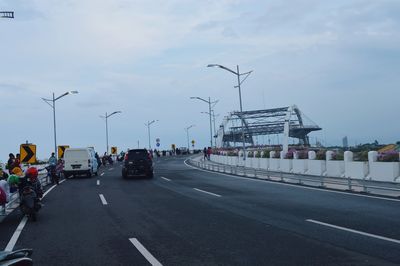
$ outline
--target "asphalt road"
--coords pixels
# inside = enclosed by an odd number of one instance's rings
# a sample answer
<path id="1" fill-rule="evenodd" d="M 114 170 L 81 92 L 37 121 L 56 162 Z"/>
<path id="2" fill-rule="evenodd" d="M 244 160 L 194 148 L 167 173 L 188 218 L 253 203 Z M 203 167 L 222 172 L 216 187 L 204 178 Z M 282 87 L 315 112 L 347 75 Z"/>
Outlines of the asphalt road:
<path id="1" fill-rule="evenodd" d="M 14 249 L 32 246 L 35 265 L 147 265 L 159 263 L 163 265 L 400 265 L 400 201 L 365 197 L 231 176 L 194 169 L 185 165 L 183 157 L 166 157 L 156 161 L 154 179 L 133 179 L 125 180 L 121 178 L 121 168 L 119 164 L 102 169 L 103 175 L 98 177 L 69 179 L 49 193 L 43 201 L 45 205 L 39 214 L 37 223 L 28 222 L 22 232 Z M 22 217 L 16 210 L 0 224 L 0 244 L 4 249 Z"/>

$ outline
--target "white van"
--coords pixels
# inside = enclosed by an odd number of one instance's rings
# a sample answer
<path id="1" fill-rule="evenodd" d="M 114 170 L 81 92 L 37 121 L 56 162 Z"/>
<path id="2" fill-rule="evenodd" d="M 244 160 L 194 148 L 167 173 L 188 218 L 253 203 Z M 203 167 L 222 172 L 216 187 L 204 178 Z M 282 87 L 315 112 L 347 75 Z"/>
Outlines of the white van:
<path id="1" fill-rule="evenodd" d="M 86 175 L 90 178 L 93 174 L 98 175 L 98 165 L 97 160 L 95 156 L 95 152 L 93 148 L 67 148 L 64 153 L 64 174 L 66 178 L 72 175 Z"/>

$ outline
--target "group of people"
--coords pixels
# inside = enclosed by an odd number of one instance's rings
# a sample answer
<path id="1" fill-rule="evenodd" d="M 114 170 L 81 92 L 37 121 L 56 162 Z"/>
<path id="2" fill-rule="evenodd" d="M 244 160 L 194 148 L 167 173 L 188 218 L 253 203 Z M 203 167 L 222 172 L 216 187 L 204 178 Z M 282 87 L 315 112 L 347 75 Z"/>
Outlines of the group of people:
<path id="1" fill-rule="evenodd" d="M 5 170 L 0 166 L 0 205 L 2 205 L 2 215 L 5 215 L 5 205 L 10 199 L 11 194 L 18 191 L 20 198 L 20 204 L 21 210 L 25 213 L 31 213 L 36 208 L 40 208 L 39 202 L 43 194 L 42 186 L 38 178 L 38 172 L 37 168 L 33 167 L 28 168 L 24 173 L 20 166 L 16 166 L 7 174 Z"/>
<path id="2" fill-rule="evenodd" d="M 0 206 L 3 206 L 1 215 L 5 214 L 5 204 L 10 201 L 10 197 L 13 193 L 18 192 L 20 197 L 20 205 L 23 212 L 28 213 L 24 208 L 29 208 L 31 209 L 40 207 L 39 202 L 43 195 L 42 186 L 38 177 L 39 170 L 35 167 L 29 167 L 25 172 L 22 170 L 20 158 L 19 154 L 15 155 L 10 153 L 5 169 L 0 165 Z M 63 171 L 64 164 L 62 159 L 57 160 L 53 152 L 48 162 L 47 170 L 51 179 L 52 183 L 58 183 L 58 178 L 54 178 L 57 176 Z"/>
<path id="3" fill-rule="evenodd" d="M 205 160 L 210 160 L 210 158 L 212 151 L 211 147 L 204 147 L 203 151 L 204 159 Z"/>

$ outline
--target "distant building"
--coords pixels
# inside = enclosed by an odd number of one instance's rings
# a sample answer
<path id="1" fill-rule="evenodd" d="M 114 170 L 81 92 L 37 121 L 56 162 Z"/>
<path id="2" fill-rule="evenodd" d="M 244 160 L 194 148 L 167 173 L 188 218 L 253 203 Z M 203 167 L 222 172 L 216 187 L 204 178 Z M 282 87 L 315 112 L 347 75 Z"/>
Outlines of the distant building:
<path id="1" fill-rule="evenodd" d="M 343 145 L 343 149 L 347 150 L 348 148 L 348 139 L 346 135 L 342 140 Z"/>

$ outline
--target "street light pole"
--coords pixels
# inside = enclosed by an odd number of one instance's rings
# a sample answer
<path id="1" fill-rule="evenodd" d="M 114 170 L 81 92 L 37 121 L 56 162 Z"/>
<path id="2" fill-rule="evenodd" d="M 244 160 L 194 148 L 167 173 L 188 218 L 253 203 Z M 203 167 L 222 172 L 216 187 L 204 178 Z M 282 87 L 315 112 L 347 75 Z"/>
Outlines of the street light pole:
<path id="1" fill-rule="evenodd" d="M 224 66 L 217 64 L 210 64 L 206 67 L 218 67 L 230 72 L 237 76 L 238 84 L 238 85 L 234 87 L 239 89 L 240 112 L 242 113 L 243 111 L 242 104 L 241 89 L 241 85 L 248 77 L 253 71 L 246 72 L 244 73 L 240 73 L 239 69 L 239 65 L 237 65 L 237 70 L 236 72 Z M 243 148 L 243 160 L 247 159 L 246 158 L 246 150 L 245 139 L 244 126 L 244 122 L 242 118 L 241 119 L 242 134 Z M 244 79 L 242 81 L 239 77 L 243 75 L 245 75 Z"/>
<path id="2" fill-rule="evenodd" d="M 208 103 L 209 107 L 209 115 L 210 131 L 210 147 L 214 146 L 213 145 L 212 138 L 213 140 L 212 130 L 212 126 L 211 109 L 211 104 L 215 103 L 218 101 L 211 102 L 211 99 L 212 98 L 208 97 L 208 101 L 202 98 L 198 97 L 190 97 L 190 99 L 197 99 L 202 101 Z"/>
<path id="3" fill-rule="evenodd" d="M 53 123 L 54 141 L 54 151 L 56 158 L 58 157 L 57 150 L 57 146 L 56 127 L 56 101 L 67 95 L 72 94 L 76 94 L 79 92 L 77 91 L 68 91 L 70 92 L 65 92 L 65 93 L 57 97 L 56 98 L 54 92 L 52 95 L 52 99 L 50 99 L 42 98 L 42 100 L 46 102 L 53 110 Z"/>
<path id="4" fill-rule="evenodd" d="M 196 125 L 190 125 L 190 126 L 185 128 L 187 135 L 187 141 L 188 153 L 190 151 L 190 147 L 189 134 L 189 129 L 195 126 Z"/>
<path id="5" fill-rule="evenodd" d="M 123 113 L 120 111 L 115 111 L 110 114 L 106 113 L 105 112 L 105 116 L 100 116 L 100 117 L 105 119 L 106 131 L 106 154 L 108 154 L 109 148 L 108 131 L 108 118 L 112 116 L 113 115 L 120 113 Z"/>
<path id="6" fill-rule="evenodd" d="M 216 142 L 216 133 L 217 135 L 216 127 L 216 123 L 215 125 L 216 120 L 215 117 L 218 116 L 219 116 L 219 114 L 215 115 L 215 110 L 213 109 L 211 110 L 212 114 L 213 127 L 214 133 L 213 135 L 214 139 L 214 146 L 217 147 Z M 208 114 L 209 116 L 209 112 L 200 112 L 204 114 Z"/>
<path id="7" fill-rule="evenodd" d="M 151 120 L 153 121 L 149 121 L 146 123 L 144 124 L 147 126 L 148 130 L 148 137 L 149 151 L 151 151 L 151 140 L 150 129 L 150 125 L 156 122 L 157 121 L 159 120 Z"/>

